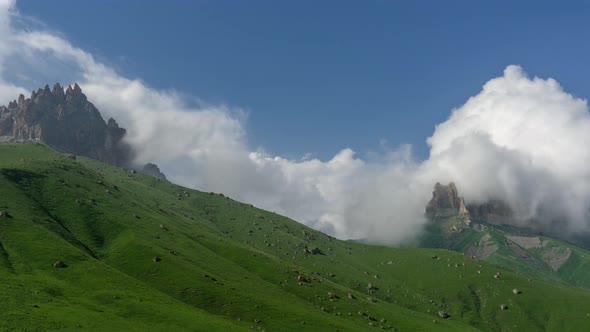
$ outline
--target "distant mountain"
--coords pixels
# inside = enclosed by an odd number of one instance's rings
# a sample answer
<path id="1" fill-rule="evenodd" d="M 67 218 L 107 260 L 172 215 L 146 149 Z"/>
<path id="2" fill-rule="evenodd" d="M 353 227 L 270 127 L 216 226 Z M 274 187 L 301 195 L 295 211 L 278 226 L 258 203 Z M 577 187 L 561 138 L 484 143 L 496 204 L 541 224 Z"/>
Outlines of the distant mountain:
<path id="1" fill-rule="evenodd" d="M 590 251 L 547 235 L 536 225 L 530 228 L 525 228 L 514 226 L 513 216 L 507 204 L 498 200 L 465 206 L 463 197 L 459 196 L 455 183 L 444 185 L 436 183 L 432 198 L 426 208 L 426 215 L 430 220 L 425 233 L 419 241 L 419 246 L 423 247 L 451 249 L 479 259 L 483 259 L 533 277 L 546 279 L 579 287 L 590 288 Z"/>
<path id="2" fill-rule="evenodd" d="M 15 142 L 20 143 L 41 142 L 59 151 L 89 157 L 116 166 L 134 168 L 164 180 L 167 179 L 154 164 L 139 166 L 133 164 L 134 153 L 132 148 L 122 140 L 126 134 L 126 130 L 119 127 L 118 123 L 111 117 L 105 122 L 97 108 L 89 101 L 77 83 L 65 89 L 58 83 L 51 88 L 47 85 L 43 88 L 32 92 L 29 98 L 21 94 L 17 99 L 11 102 L 6 106 L 0 106 L 0 142 Z"/>

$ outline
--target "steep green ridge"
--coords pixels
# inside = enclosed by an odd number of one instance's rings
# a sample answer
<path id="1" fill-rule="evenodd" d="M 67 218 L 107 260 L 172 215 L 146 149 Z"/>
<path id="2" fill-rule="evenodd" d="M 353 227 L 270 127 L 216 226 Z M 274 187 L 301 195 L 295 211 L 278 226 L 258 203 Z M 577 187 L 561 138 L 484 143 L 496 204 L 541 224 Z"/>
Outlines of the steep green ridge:
<path id="1" fill-rule="evenodd" d="M 466 226 L 457 215 L 449 215 L 451 216 L 434 218 L 426 227 L 427 231 L 416 246 L 431 248 L 445 248 L 467 254 L 507 268 L 524 275 L 582 288 L 590 289 L 590 251 L 586 250 L 565 242 L 541 236 L 521 236 L 513 235 L 510 231 L 489 225 L 482 224 L 475 227 Z M 456 231 L 451 231 L 452 227 Z"/>
<path id="2" fill-rule="evenodd" d="M 220 194 L 198 192 L 84 158 L 71 159 L 40 145 L 0 145 L 0 209 L 10 215 L 0 219 L 0 330 L 19 331 L 51 330 L 174 331 L 255 330 L 278 331 L 356 331 L 378 329 L 405 331 L 467 330 L 504 331 L 569 330 L 590 330 L 590 292 L 528 278 L 482 261 L 448 250 L 426 249 L 396 249 L 337 240 L 284 217 L 235 201 Z M 564 266 L 563 275 L 573 275 L 580 265 Z M 62 260 L 68 267 L 56 268 L 51 265 Z M 451 315 L 449 319 L 439 318 L 439 310 Z M 492 277 L 500 271 L 501 279 Z M 522 294 L 512 294 L 516 287 Z M 503 303 L 509 309 L 499 310 Z"/>

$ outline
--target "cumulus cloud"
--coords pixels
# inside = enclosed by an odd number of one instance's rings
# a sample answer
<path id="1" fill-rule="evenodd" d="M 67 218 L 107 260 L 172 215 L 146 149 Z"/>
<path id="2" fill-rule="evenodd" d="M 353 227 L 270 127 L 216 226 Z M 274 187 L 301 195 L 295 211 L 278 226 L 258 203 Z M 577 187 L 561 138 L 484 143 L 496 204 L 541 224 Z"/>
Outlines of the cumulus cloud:
<path id="1" fill-rule="evenodd" d="M 532 217 L 547 223 L 556 218 L 567 218 L 570 231 L 586 230 L 590 200 L 589 152 L 585 145 L 590 139 L 590 118 L 586 101 L 568 95 L 554 79 L 529 78 L 519 66 L 509 66 L 501 77 L 490 80 L 479 93 L 453 112 L 448 120 L 438 125 L 428 141 L 431 151 L 428 160 L 416 161 L 412 156 L 411 147 L 406 145 L 366 160 L 357 157 L 352 150 L 345 148 L 326 161 L 315 159 L 292 160 L 267 154 L 262 148 L 254 149 L 248 145 L 244 112 L 224 105 L 194 107 L 173 90 L 166 91 L 156 90 L 140 80 L 124 77 L 89 53 L 73 45 L 63 37 L 42 29 L 16 27 L 11 21 L 18 15 L 13 1 L 0 0 L 0 99 L 5 103 L 27 88 L 37 88 L 41 80 L 80 83 L 85 92 L 106 117 L 115 117 L 128 131 L 127 141 L 138 151 L 137 163 L 156 162 L 173 182 L 206 191 L 222 192 L 232 197 L 291 217 L 303 223 L 341 238 L 362 238 L 377 242 L 394 244 L 419 234 L 425 222 L 423 213 L 434 183 L 455 181 L 468 202 L 482 202 L 493 198 L 507 201 L 524 224 Z"/>
<path id="2" fill-rule="evenodd" d="M 566 218 L 570 221 L 571 232 L 588 228 L 588 213 L 590 206 L 590 151 L 586 144 L 590 139 L 590 117 L 586 100 L 579 99 L 565 92 L 555 79 L 528 78 L 520 66 L 508 66 L 501 77 L 493 79 L 486 83 L 479 94 L 471 98 L 461 107 L 455 110 L 447 121 L 437 126 L 435 132 L 428 140 L 431 150 L 429 159 L 423 166 L 431 172 L 447 173 L 453 178 L 467 198 L 474 201 L 484 201 L 491 198 L 505 199 L 509 203 L 521 221 L 536 217 L 542 222 Z"/>

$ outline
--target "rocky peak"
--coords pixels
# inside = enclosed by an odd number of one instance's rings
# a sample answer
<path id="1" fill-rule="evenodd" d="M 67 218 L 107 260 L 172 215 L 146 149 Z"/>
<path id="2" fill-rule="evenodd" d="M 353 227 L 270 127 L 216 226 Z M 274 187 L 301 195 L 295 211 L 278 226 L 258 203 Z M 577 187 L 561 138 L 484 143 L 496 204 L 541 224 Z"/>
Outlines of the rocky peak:
<path id="1" fill-rule="evenodd" d="M 70 85 L 65 92 L 61 84 L 55 84 L 52 89 L 47 85 L 31 93 L 31 98 L 26 98 L 21 94 L 16 101 L 9 103 L 7 108 L 2 107 L 2 115 L 0 119 L 0 135 L 3 141 L 32 142 L 41 141 L 59 151 L 86 156 L 119 166 L 129 166 L 132 159 L 131 148 L 122 141 L 126 131 L 118 126 L 115 120 L 111 119 L 108 124 L 103 119 L 99 112 L 93 104 L 89 102 L 78 84 L 74 84 L 73 89 Z"/>
<path id="2" fill-rule="evenodd" d="M 151 163 L 147 163 L 149 164 L 144 165 L 140 172 L 146 175 L 148 175 L 152 176 L 161 180 L 167 181 L 167 180 L 166 176 L 162 173 L 157 165 Z"/>
<path id="3" fill-rule="evenodd" d="M 469 220 L 470 216 L 464 202 L 464 198 L 458 195 L 458 191 L 454 182 L 451 182 L 447 185 L 443 185 L 437 182 L 432 193 L 432 198 L 426 207 L 426 215 L 430 218 L 457 216 L 459 216 L 466 220 Z"/>
<path id="4" fill-rule="evenodd" d="M 165 176 L 156 165 L 150 163 L 142 167 L 132 164 L 134 154 L 130 146 L 123 141 L 127 131 L 120 127 L 115 119 L 110 118 L 105 122 L 97 108 L 89 101 L 78 84 L 70 85 L 66 90 L 57 82 L 51 90 L 48 84 L 44 88 L 32 91 L 30 99 L 21 94 L 18 99 L 9 103 L 8 107 L 0 106 L 0 141 L 17 142 L 42 142 L 61 152 L 90 157 L 113 165 L 131 168 L 139 168 L 140 172 L 165 180 Z"/>
<path id="5" fill-rule="evenodd" d="M 52 94 L 58 97 L 64 98 L 65 97 L 65 93 L 63 87 L 58 83 L 56 83 L 53 87 Z"/>

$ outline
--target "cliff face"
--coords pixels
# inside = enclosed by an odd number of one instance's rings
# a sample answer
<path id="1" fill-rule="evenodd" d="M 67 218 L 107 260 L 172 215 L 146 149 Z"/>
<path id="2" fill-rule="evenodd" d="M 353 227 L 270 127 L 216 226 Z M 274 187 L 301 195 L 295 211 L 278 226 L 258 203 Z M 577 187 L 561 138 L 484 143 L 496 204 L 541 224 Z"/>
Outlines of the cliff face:
<path id="1" fill-rule="evenodd" d="M 126 133 L 125 129 L 119 127 L 116 121 L 111 118 L 106 123 L 94 105 L 89 102 L 78 85 L 70 86 L 65 90 L 57 83 L 51 90 L 47 84 L 44 89 L 31 92 L 30 99 L 21 94 L 18 99 L 12 102 L 6 107 L 0 107 L 0 136 L 3 141 L 24 142 L 43 142 L 56 150 L 90 157 L 117 166 L 130 166 L 132 159 L 132 149 L 122 141 Z"/>
<path id="2" fill-rule="evenodd" d="M 432 198 L 426 207 L 426 215 L 430 218 L 434 218 L 456 216 L 460 217 L 468 222 L 470 219 L 470 212 L 466 209 L 463 197 L 459 197 L 457 189 L 455 184 L 452 182 L 447 185 L 441 185 L 440 183 L 436 183 L 432 194 Z"/>

